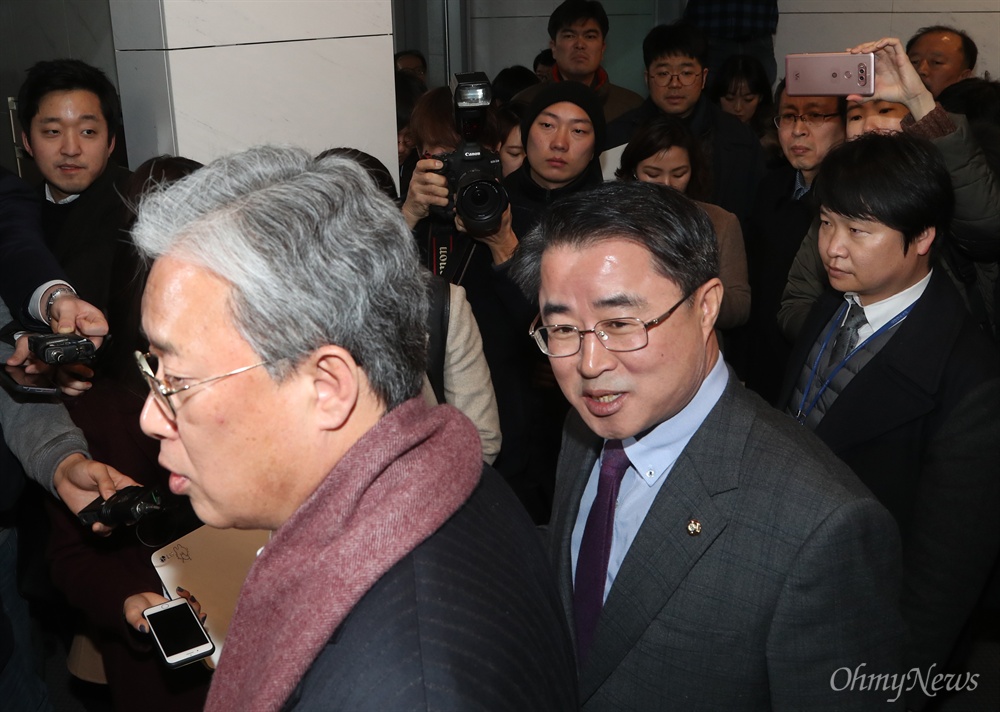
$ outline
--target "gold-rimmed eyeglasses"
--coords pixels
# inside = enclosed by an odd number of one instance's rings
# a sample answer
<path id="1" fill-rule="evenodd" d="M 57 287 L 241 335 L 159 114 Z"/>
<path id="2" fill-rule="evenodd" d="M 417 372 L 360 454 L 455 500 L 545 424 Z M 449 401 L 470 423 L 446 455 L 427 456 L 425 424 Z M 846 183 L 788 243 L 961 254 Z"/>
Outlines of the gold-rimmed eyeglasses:
<path id="1" fill-rule="evenodd" d="M 666 321 L 692 295 L 688 293 L 664 313 L 648 322 L 635 317 L 624 317 L 602 320 L 596 323 L 592 329 L 581 329 L 572 325 L 557 325 L 537 326 L 542 315 L 536 316 L 529 331 L 541 351 L 546 355 L 557 358 L 573 356 L 579 352 L 585 335 L 592 332 L 604 348 L 613 352 L 627 352 L 639 350 L 648 345 L 648 330 Z"/>
<path id="2" fill-rule="evenodd" d="M 265 361 L 236 369 L 227 373 L 175 388 L 171 388 L 156 377 L 158 366 L 158 358 L 155 354 L 136 351 L 134 354 L 140 371 L 149 386 L 155 401 L 162 407 L 164 414 L 169 416 L 172 421 L 176 421 L 177 415 L 174 405 L 170 398 L 172 396 L 210 382 L 217 381 L 232 376 L 266 365 L 271 362 Z"/>

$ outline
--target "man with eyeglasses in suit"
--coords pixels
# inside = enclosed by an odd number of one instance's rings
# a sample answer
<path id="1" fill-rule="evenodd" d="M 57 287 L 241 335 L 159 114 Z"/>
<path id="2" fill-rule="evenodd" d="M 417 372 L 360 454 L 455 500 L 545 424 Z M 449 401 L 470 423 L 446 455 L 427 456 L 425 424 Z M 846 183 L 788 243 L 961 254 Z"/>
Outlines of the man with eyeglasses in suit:
<path id="1" fill-rule="evenodd" d="M 734 341 L 745 344 L 737 369 L 749 387 L 771 402 L 775 401 L 781 386 L 790 350 L 790 344 L 779 331 L 776 318 L 790 267 L 801 244 L 816 216 L 816 209 L 808 198 L 812 183 L 827 153 L 845 140 L 845 98 L 829 96 L 789 96 L 782 79 L 776 92 L 777 114 L 774 119 L 780 147 L 788 163 L 771 168 L 760 183 L 754 205 L 744 227 L 752 299 L 750 321 Z"/>
<path id="2" fill-rule="evenodd" d="M 771 711 L 895 709 L 901 699 L 874 686 L 844 688 L 844 672 L 860 669 L 890 675 L 897 672 L 902 626 L 897 608 L 900 567 L 897 532 L 889 514 L 831 452 L 809 433 L 744 389 L 722 358 L 714 328 L 724 290 L 718 276 L 718 247 L 708 216 L 685 196 L 663 185 L 617 181 L 555 203 L 520 244 L 511 269 L 526 292 L 537 296 L 540 312 L 530 331 L 573 409 L 564 426 L 548 545 L 564 610 L 577 646 L 581 709 Z"/>

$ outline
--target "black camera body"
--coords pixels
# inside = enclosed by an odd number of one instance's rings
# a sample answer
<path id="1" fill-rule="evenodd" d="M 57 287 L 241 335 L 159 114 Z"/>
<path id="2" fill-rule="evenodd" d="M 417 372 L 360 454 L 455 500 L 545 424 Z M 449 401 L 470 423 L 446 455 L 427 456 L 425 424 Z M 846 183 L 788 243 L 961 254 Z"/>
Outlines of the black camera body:
<path id="1" fill-rule="evenodd" d="M 78 513 L 78 517 L 83 524 L 90 525 L 97 522 L 110 526 L 132 525 L 149 513 L 160 510 L 164 508 L 163 496 L 156 487 L 127 486 L 119 490 L 110 498 L 106 500 L 99 496 Z"/>
<path id="2" fill-rule="evenodd" d="M 502 168 L 499 154 L 485 148 L 480 141 L 487 110 L 492 100 L 492 91 L 488 77 L 481 72 L 455 74 L 451 84 L 455 107 L 455 122 L 463 143 L 452 153 L 432 156 L 445 165 L 436 172 L 447 177 L 450 193 L 455 197 L 446 208 L 431 208 L 437 215 L 450 219 L 452 208 L 459 215 L 470 234 L 490 234 L 499 228 L 503 214 L 509 203 L 508 195 L 501 184 Z"/>
<path id="3" fill-rule="evenodd" d="M 31 334 L 29 338 L 29 348 L 32 353 L 47 364 L 66 364 L 93 360 L 95 353 L 94 344 L 87 338 L 74 334 Z"/>

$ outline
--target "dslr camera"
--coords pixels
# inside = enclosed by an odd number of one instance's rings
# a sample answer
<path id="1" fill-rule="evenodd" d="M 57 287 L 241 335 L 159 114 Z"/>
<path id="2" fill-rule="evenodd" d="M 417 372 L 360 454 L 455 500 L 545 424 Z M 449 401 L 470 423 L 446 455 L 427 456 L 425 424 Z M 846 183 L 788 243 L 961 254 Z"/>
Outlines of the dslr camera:
<path id="1" fill-rule="evenodd" d="M 502 172 L 499 154 L 485 148 L 481 143 L 482 130 L 492 98 L 491 85 L 487 76 L 481 72 L 455 74 L 450 85 L 454 99 L 456 125 L 462 143 L 451 153 L 432 156 L 445 165 L 436 172 L 447 177 L 449 189 L 454 198 L 446 208 L 432 207 L 435 214 L 450 219 L 453 207 L 471 235 L 491 234 L 499 228 L 502 216 L 509 203 L 508 195 L 501 184 Z"/>

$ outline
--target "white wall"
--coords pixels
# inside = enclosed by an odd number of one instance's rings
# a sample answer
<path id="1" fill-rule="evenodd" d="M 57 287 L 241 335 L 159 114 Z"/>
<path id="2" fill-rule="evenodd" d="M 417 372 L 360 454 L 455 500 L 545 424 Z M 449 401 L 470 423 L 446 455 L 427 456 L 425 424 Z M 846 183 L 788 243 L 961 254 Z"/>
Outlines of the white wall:
<path id="1" fill-rule="evenodd" d="M 124 0 L 110 0 L 116 56 L 131 166 L 160 153 L 183 155 L 203 162 L 262 142 L 300 145 L 314 153 L 334 146 L 349 146 L 370 152 L 391 168 L 396 165 L 393 85 L 391 9 L 389 0 Z"/>
<path id="2" fill-rule="evenodd" d="M 782 59 L 786 53 L 840 51 L 865 41 L 888 36 L 898 37 L 904 42 L 921 27 L 938 24 L 949 25 L 965 30 L 977 44 L 979 51 L 976 74 L 981 77 L 987 70 L 993 79 L 1000 79 L 1000 0 L 836 0 L 779 0 L 780 19 L 774 47 L 779 61 L 779 78 L 784 75 Z"/>
<path id="3" fill-rule="evenodd" d="M 953 25 L 967 31 L 979 47 L 978 76 L 988 70 L 993 79 L 1000 79 L 1000 0 L 778 0 L 780 16 L 775 42 L 780 78 L 783 74 L 783 56 L 795 52 L 839 51 L 867 40 L 896 35 L 906 41 L 919 27 L 935 24 Z M 474 66 L 466 68 L 485 71 L 492 78 L 500 68 L 514 64 L 530 65 L 534 56 L 549 43 L 546 26 L 549 15 L 561 0 L 469 0 L 469 32 Z M 673 21 L 681 14 L 684 3 L 647 0 L 604 0 L 603 4 L 609 16 L 610 26 L 605 64 L 613 81 L 643 94 L 641 44 L 644 36 L 654 24 Z"/>

